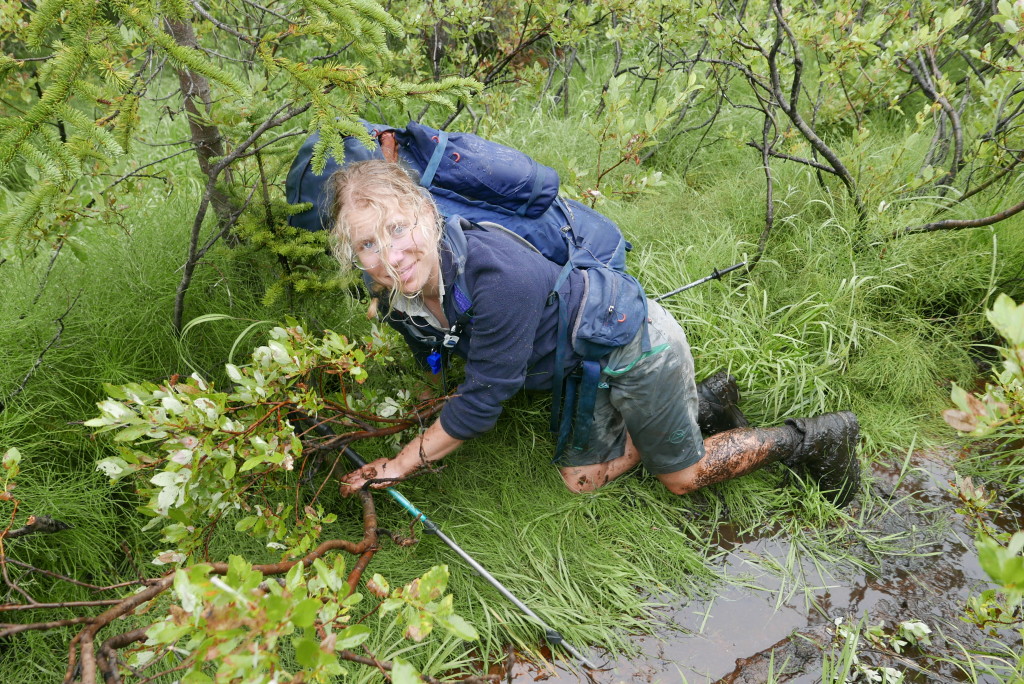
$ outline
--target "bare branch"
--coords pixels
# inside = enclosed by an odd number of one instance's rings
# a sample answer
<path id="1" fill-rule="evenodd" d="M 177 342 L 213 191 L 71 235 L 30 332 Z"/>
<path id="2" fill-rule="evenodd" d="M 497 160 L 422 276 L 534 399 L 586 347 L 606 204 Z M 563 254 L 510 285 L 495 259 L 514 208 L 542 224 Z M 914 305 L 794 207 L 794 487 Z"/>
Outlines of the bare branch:
<path id="1" fill-rule="evenodd" d="M 867 212 L 859 195 L 855 180 L 838 156 L 816 133 L 803 118 L 798 109 L 799 87 L 802 70 L 802 61 L 799 56 L 800 46 L 784 18 L 780 0 L 771 0 L 771 7 L 777 23 L 776 44 L 769 55 L 768 64 L 771 73 L 772 93 L 779 106 L 804 137 L 820 155 L 827 160 L 845 186 L 856 207 L 860 221 L 866 220 Z M 795 73 L 790 90 L 790 97 L 787 99 L 782 91 L 781 78 L 777 61 L 778 46 L 781 42 L 784 33 L 792 48 Z"/>
<path id="2" fill-rule="evenodd" d="M 925 55 L 921 55 L 921 69 L 909 58 L 905 59 L 904 63 L 913 79 L 929 99 L 938 104 L 952 129 L 953 139 L 953 154 L 948 172 L 935 183 L 943 187 L 950 184 L 955 178 L 962 164 L 963 140 L 963 132 L 959 114 L 946 97 L 937 92 L 933 84 L 933 77 L 941 76 L 934 62 L 934 53 L 930 50 L 927 55 L 928 63 L 924 59 Z M 930 65 L 931 75 L 927 71 Z"/>
<path id="3" fill-rule="evenodd" d="M 161 163 L 179 155 L 194 151 L 196 148 L 189 143 L 190 147 L 179 151 L 152 162 L 145 164 L 122 176 L 106 187 L 100 194 L 102 195 L 110 191 L 113 187 L 126 180 L 137 175 L 141 170 Z M 181 143 L 170 143 L 173 144 L 183 144 Z"/>
<path id="4" fill-rule="evenodd" d="M 976 187 L 960 196 L 956 201 L 958 203 L 965 201 L 966 199 L 983 191 L 1003 178 L 1010 173 L 1024 160 L 1020 157 L 1014 157 L 1013 162 Z"/>
<path id="5" fill-rule="evenodd" d="M 28 314 L 30 310 L 34 309 L 46 287 L 47 282 L 57 258 L 65 244 L 65 240 L 61 240 L 54 251 L 51 257 L 44 274 L 42 280 L 32 301 L 25 311 L 19 316 L 19 320 L 23 320 Z"/>
<path id="6" fill-rule="evenodd" d="M 22 393 L 30 380 L 36 372 L 40 366 L 46 353 L 55 345 L 60 341 L 64 331 L 64 317 L 67 316 L 76 304 L 81 295 L 81 291 L 71 302 L 66 309 L 54 322 L 57 326 L 57 332 L 37 357 L 31 369 L 28 371 L 15 391 L 0 402 L 0 413 L 4 410 L 9 402 Z"/>
<path id="7" fill-rule="evenodd" d="M 50 534 L 73 528 L 72 526 L 64 522 L 45 515 L 35 516 L 34 515 L 29 517 L 26 523 L 23 527 L 8 531 L 0 532 L 0 539 L 12 539 L 37 533 Z"/>
<path id="8" fill-rule="evenodd" d="M 796 162 L 800 163 L 831 174 L 838 175 L 836 170 L 826 165 L 814 160 L 785 154 L 769 148 L 767 152 L 769 156 Z M 749 141 L 745 144 L 760 151 L 765 152 L 763 145 L 755 141 Z"/>
<path id="9" fill-rule="evenodd" d="M 290 24 L 294 24 L 298 22 L 290 18 L 276 12 L 251 0 L 242 0 L 247 4 L 263 12 L 276 17 Z"/>
<path id="10" fill-rule="evenodd" d="M 18 566 L 31 572 L 40 574 L 64 581 L 72 584 L 97 591 L 109 591 L 118 588 L 129 586 L 152 583 L 151 580 L 142 579 L 105 586 L 100 586 L 80 581 L 58 573 L 33 566 L 27 563 L 10 558 L 5 558 L 3 562 L 9 564 Z"/>
<path id="11" fill-rule="evenodd" d="M 104 599 L 102 600 L 61 602 L 22 604 L 6 604 L 0 605 L 0 612 L 8 612 L 28 610 L 73 608 L 106 606 L 114 606 L 123 602 L 123 599 Z"/>
<path id="12" fill-rule="evenodd" d="M 1024 200 L 1016 205 L 996 214 L 984 218 L 961 220 L 948 220 L 929 223 L 921 226 L 904 228 L 892 234 L 890 239 L 916 234 L 944 230 L 953 230 L 989 226 L 1004 220 L 1024 211 Z"/>
<path id="13" fill-rule="evenodd" d="M 255 46 L 259 45 L 259 41 L 224 24 L 211 15 L 195 0 L 189 0 L 192 7 L 205 19 L 218 28 L 232 35 L 251 46 Z"/>
<path id="14" fill-rule="evenodd" d="M 48 622 L 24 624 L 26 623 L 0 623 L 0 639 L 19 633 L 27 631 L 42 631 L 91 622 L 95 618 L 88 616 L 80 617 Z"/>
<path id="15" fill-rule="evenodd" d="M 770 163 L 769 151 L 775 141 L 769 141 L 769 134 L 775 126 L 773 120 L 768 111 L 765 111 L 762 132 L 762 142 L 759 148 L 762 153 L 762 166 L 766 177 L 765 222 L 764 228 L 759 238 L 757 251 L 747 267 L 745 272 L 750 273 L 757 265 L 765 250 L 767 241 L 774 224 L 773 178 Z"/>

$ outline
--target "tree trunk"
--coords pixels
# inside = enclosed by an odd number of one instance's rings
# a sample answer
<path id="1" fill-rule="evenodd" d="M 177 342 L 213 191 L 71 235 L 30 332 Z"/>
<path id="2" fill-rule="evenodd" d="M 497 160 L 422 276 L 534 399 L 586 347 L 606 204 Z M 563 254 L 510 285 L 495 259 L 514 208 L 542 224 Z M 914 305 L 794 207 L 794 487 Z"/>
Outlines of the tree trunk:
<path id="1" fill-rule="evenodd" d="M 233 207 L 229 198 L 216 186 L 219 172 L 213 160 L 225 155 L 223 139 L 217 126 L 209 122 L 212 101 L 209 83 L 205 76 L 186 68 L 175 68 L 189 122 L 191 137 L 200 167 L 207 179 L 207 185 L 205 193 L 192 226 L 187 259 L 182 269 L 183 274 L 176 293 L 172 324 L 175 331 L 181 333 L 184 314 L 184 301 L 197 264 L 205 252 L 199 250 L 199 239 L 202 226 L 208 207 L 212 207 L 217 218 L 221 237 L 226 233 L 235 218 Z M 199 46 L 192 25 L 187 21 L 166 19 L 167 32 L 180 45 L 195 49 Z M 224 169 L 225 180 L 230 181 L 230 170 Z"/>
<path id="2" fill-rule="evenodd" d="M 208 122 L 212 103 L 209 81 L 204 76 L 186 68 L 178 67 L 174 69 L 178 77 L 185 108 L 188 115 L 191 137 L 201 169 L 208 180 L 217 181 L 212 175 L 213 159 L 224 155 L 223 139 L 217 126 Z M 169 19 L 166 22 L 167 31 L 179 45 L 195 49 L 199 47 L 191 22 Z M 233 207 L 228 197 L 216 188 L 210 200 L 219 223 L 223 226 L 232 220 Z M 225 170 L 226 180 L 230 180 L 230 171 Z"/>

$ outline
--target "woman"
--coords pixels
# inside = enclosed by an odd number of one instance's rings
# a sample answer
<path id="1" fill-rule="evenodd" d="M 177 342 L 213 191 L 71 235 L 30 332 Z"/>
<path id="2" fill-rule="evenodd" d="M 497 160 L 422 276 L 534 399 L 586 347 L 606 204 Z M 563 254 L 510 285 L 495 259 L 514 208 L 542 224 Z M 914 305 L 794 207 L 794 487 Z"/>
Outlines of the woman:
<path id="1" fill-rule="evenodd" d="M 441 410 L 439 418 L 391 459 L 379 459 L 345 476 L 347 494 L 366 486 L 384 487 L 449 454 L 465 441 L 494 427 L 503 402 L 522 389 L 551 391 L 556 342 L 558 307 L 548 301 L 561 267 L 500 231 L 474 230 L 470 223 L 443 222 L 429 198 L 399 165 L 382 160 L 349 164 L 333 176 L 336 254 L 342 265 L 355 265 L 388 294 L 386 319 L 403 334 L 422 364 L 431 350 L 422 340 L 440 339 L 460 315 L 459 298 L 469 296 L 473 315 L 459 335 L 454 351 L 466 359 L 465 380 Z M 683 329 L 659 304 L 649 301 L 650 352 L 642 352 L 641 336 L 610 354 L 603 371 L 588 448 L 570 451 L 558 464 L 567 487 L 574 492 L 592 491 L 641 463 L 673 493 L 684 494 L 777 461 L 804 465 L 841 506 L 859 487 L 859 468 L 854 452 L 859 433 L 856 417 L 846 412 L 789 421 L 787 425 L 767 429 L 735 428 L 702 439 L 698 423 L 698 396 L 691 355 Z M 461 293 L 455 282 L 456 268 L 445 232 L 462 231 L 467 243 L 463 282 L 470 292 Z M 570 321 L 576 318 L 583 293 L 583 273 L 573 270 L 558 292 L 569 304 Z M 569 372 L 578 360 L 572 357 L 564 371 Z"/>

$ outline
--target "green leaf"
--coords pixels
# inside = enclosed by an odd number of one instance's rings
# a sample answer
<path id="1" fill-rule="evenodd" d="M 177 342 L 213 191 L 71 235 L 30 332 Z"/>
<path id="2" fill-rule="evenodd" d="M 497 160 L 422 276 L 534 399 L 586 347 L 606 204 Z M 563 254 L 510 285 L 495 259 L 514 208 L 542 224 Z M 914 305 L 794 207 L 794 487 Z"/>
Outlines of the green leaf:
<path id="1" fill-rule="evenodd" d="M 304 567 L 302 563 L 296 563 L 288 572 L 285 579 L 285 584 L 286 588 L 292 591 L 304 584 L 304 577 L 303 575 Z"/>
<path id="2" fill-rule="evenodd" d="M 269 595 L 262 598 L 262 603 L 266 616 L 268 622 L 279 622 L 284 618 L 290 606 L 290 602 L 282 597 L 277 595 Z"/>
<path id="3" fill-rule="evenodd" d="M 117 442 L 123 442 L 134 441 L 149 431 L 152 427 L 147 423 L 141 423 L 141 424 L 130 426 L 116 433 L 113 439 Z"/>
<path id="4" fill-rule="evenodd" d="M 84 263 L 88 261 L 88 253 L 81 241 L 75 238 L 67 238 L 64 242 L 70 249 L 74 257 L 79 261 Z"/>
<path id="5" fill-rule="evenodd" d="M 380 607 L 380 612 L 386 613 L 400 608 L 405 605 L 405 601 L 400 598 L 389 598 L 382 603 Z"/>
<path id="6" fill-rule="evenodd" d="M 414 667 L 401 659 L 395 658 L 393 661 L 393 665 L 391 673 L 391 679 L 393 684 L 419 684 L 421 681 L 420 675 Z"/>
<path id="7" fill-rule="evenodd" d="M 1000 293 L 991 310 L 987 314 L 989 320 L 999 333 L 1009 342 L 1014 345 L 1024 344 L 1024 305 L 1017 306 L 1011 298 L 1004 293 Z"/>
<path id="8" fill-rule="evenodd" d="M 304 628 L 312 626 L 316 617 L 317 613 L 322 605 L 320 599 L 310 598 L 299 602 L 292 611 L 292 622 L 298 627 Z"/>
<path id="9" fill-rule="evenodd" d="M 241 556 L 235 554 L 231 554 L 228 560 L 228 570 L 227 579 L 230 584 L 237 585 L 241 585 L 243 581 L 252 571 L 252 567 L 250 563 Z"/>
<path id="10" fill-rule="evenodd" d="M 440 565 L 433 567 L 424 574 L 421 579 L 419 585 L 419 598 L 425 602 L 434 599 L 439 598 L 444 591 L 446 587 L 449 576 L 449 570 L 447 565 Z"/>
<path id="11" fill-rule="evenodd" d="M 250 470 L 263 463 L 265 459 L 264 456 L 257 455 L 250 458 L 245 461 L 239 470 L 239 472 L 246 472 Z"/>
<path id="12" fill-rule="evenodd" d="M 339 575 L 326 565 L 322 559 L 318 558 L 313 561 L 313 566 L 318 576 L 332 592 L 336 593 L 340 592 L 343 582 Z"/>
<path id="13" fill-rule="evenodd" d="M 233 479 L 236 473 L 237 467 L 235 461 L 233 457 L 229 457 L 224 466 L 222 470 L 222 477 L 227 480 Z"/>
<path id="14" fill-rule="evenodd" d="M 259 519 L 257 516 L 247 516 L 238 521 L 235 526 L 235 532 L 244 532 L 252 528 Z"/>
<path id="15" fill-rule="evenodd" d="M 368 639 L 371 634 L 371 630 L 367 625 L 361 624 L 356 624 L 346 627 L 338 636 L 335 648 L 339 650 L 344 649 L 351 649 L 361 644 Z"/>
<path id="16" fill-rule="evenodd" d="M 475 628 L 464 618 L 455 614 L 444 617 L 438 616 L 437 621 L 448 631 L 454 635 L 464 640 L 471 641 L 477 640 L 479 636 Z"/>
<path id="17" fill-rule="evenodd" d="M 12 447 L 6 451 L 2 459 L 2 467 L 7 470 L 13 470 L 20 462 L 22 457 L 19 450 L 14 447 Z"/>
<path id="18" fill-rule="evenodd" d="M 180 679 L 181 684 L 211 684 L 214 680 L 202 672 L 197 670 L 193 670 Z"/>
<path id="19" fill-rule="evenodd" d="M 306 637 L 293 640 L 296 659 L 301 666 L 308 668 L 314 668 L 318 666 L 322 652 L 318 643 L 312 639 Z"/>

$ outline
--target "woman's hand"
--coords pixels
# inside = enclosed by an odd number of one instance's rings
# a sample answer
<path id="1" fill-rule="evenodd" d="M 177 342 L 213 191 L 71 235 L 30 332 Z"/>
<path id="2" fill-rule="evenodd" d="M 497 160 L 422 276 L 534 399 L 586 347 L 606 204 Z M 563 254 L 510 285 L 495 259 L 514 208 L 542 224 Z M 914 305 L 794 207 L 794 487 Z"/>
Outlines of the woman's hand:
<path id="1" fill-rule="evenodd" d="M 384 458 L 377 459 L 349 473 L 343 477 L 340 489 L 342 495 L 349 496 L 356 493 L 364 487 L 369 480 L 388 478 L 387 482 L 375 482 L 370 484 L 370 488 L 379 489 L 390 487 L 398 480 L 407 476 L 416 470 L 416 464 L 405 465 L 399 455 L 392 459 Z"/>
<path id="2" fill-rule="evenodd" d="M 341 493 L 346 496 L 356 493 L 364 487 L 369 479 L 388 479 L 384 482 L 377 482 L 370 484 L 371 488 L 382 489 L 392 486 L 396 481 L 406 477 L 416 471 L 419 467 L 439 460 L 462 444 L 462 440 L 452 437 L 446 433 L 438 420 L 429 426 L 425 432 L 412 440 L 392 459 L 381 458 L 365 465 L 342 478 Z"/>

